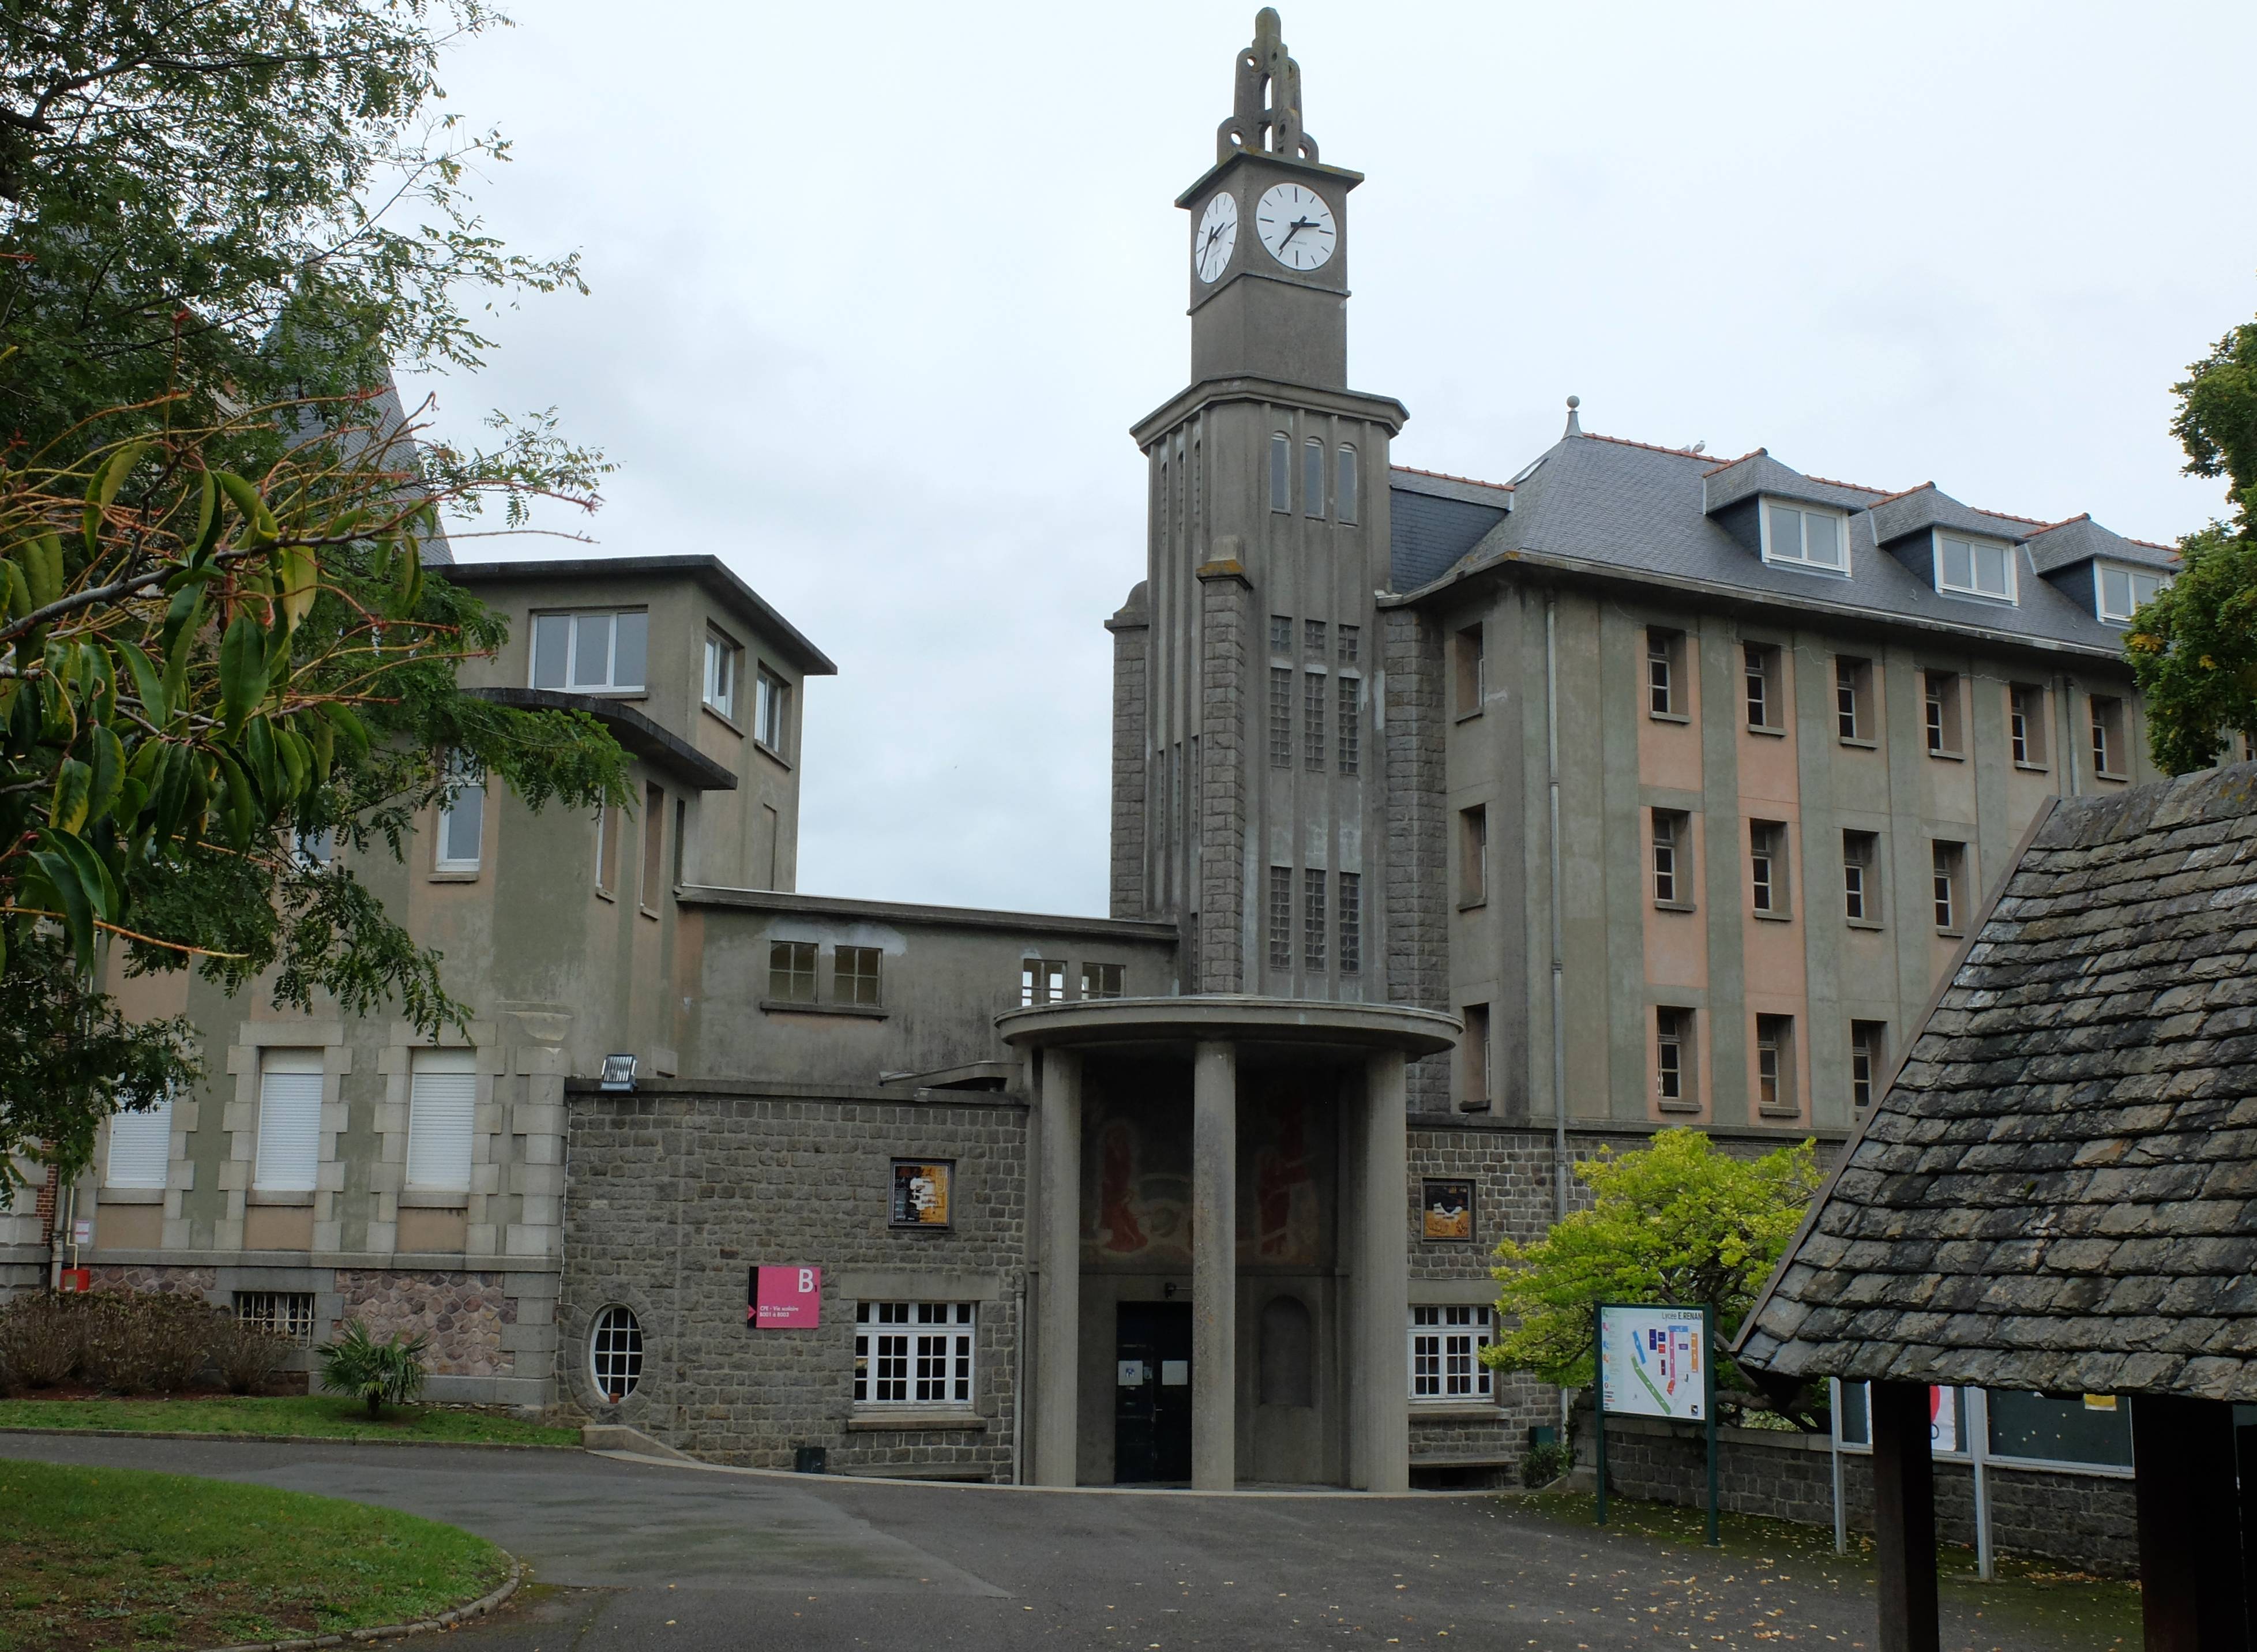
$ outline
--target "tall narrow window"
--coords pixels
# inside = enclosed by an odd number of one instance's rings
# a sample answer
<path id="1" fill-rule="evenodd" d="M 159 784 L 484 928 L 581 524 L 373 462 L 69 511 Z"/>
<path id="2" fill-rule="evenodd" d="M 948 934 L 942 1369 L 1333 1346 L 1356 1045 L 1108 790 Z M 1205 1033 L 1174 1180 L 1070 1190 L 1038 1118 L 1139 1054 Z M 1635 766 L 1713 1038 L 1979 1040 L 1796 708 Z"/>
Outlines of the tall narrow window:
<path id="1" fill-rule="evenodd" d="M 259 1100 L 252 1188 L 260 1192 L 313 1192 L 318 1166 L 323 1081 L 323 1053 L 318 1048 L 287 1049 L 270 1048 L 261 1051 L 259 1060 Z"/>
<path id="2" fill-rule="evenodd" d="M 1288 512 L 1291 507 L 1290 479 L 1290 460 L 1291 439 L 1284 432 L 1276 432 L 1271 437 L 1270 458 L 1270 507 L 1274 512 Z"/>
<path id="3" fill-rule="evenodd" d="M 672 882 L 677 885 L 689 883 L 690 825 L 685 798 L 676 798 L 674 809 L 674 854 L 672 862 Z"/>
<path id="4" fill-rule="evenodd" d="M 1779 650 L 1774 646 L 1752 643 L 1744 645 L 1744 670 L 1747 724 L 1750 728 L 1772 730 L 1783 727 L 1777 715 L 1779 711 Z"/>
<path id="5" fill-rule="evenodd" d="M 1698 1102 L 1694 1081 L 1693 1011 L 1688 1009 L 1663 1006 L 1656 1008 L 1655 1080 L 1657 1098 L 1664 1107 L 1685 1107 Z"/>
<path id="6" fill-rule="evenodd" d="M 449 760 L 447 787 L 438 809 L 435 870 L 443 873 L 474 873 L 480 868 L 485 790 L 483 773 L 458 753 Z"/>
<path id="7" fill-rule="evenodd" d="M 1850 1025 L 1850 1070 L 1853 1108 L 1862 1110 L 1871 1105 L 1884 1059 L 1885 1022 L 1853 1019 Z"/>
<path id="8" fill-rule="evenodd" d="M 1867 706 L 1871 697 L 1871 662 L 1861 658 L 1837 656 L 1836 662 L 1836 683 L 1837 731 L 1839 739 L 1850 741 L 1871 740 L 1872 734 Z"/>
<path id="9" fill-rule="evenodd" d="M 1022 958 L 1021 989 L 1021 1007 L 1033 1007 L 1063 1002 L 1065 997 L 1066 962 L 1063 960 Z"/>
<path id="10" fill-rule="evenodd" d="M 1320 517 L 1324 515 L 1325 462 L 1324 443 L 1314 437 L 1306 440 L 1304 445 L 1303 480 L 1304 486 L 1303 513 L 1308 517 Z"/>
<path id="11" fill-rule="evenodd" d="M 783 678 L 763 666 L 756 673 L 755 691 L 754 737 L 757 742 L 781 757 L 788 755 L 789 685 Z"/>
<path id="12" fill-rule="evenodd" d="M 2039 685 L 2011 684 L 2008 691 L 2010 745 L 2013 761 L 2020 767 L 2042 769 L 2047 765 L 2046 717 L 2046 691 Z"/>
<path id="13" fill-rule="evenodd" d="M 1323 671 L 1311 670 L 1305 673 L 1304 684 L 1303 728 L 1305 767 L 1311 772 L 1322 772 L 1327 768 L 1330 755 L 1326 734 L 1327 677 Z"/>
<path id="14" fill-rule="evenodd" d="M 1343 871 L 1338 875 L 1338 918 L 1339 968 L 1342 975 L 1359 975 L 1362 963 L 1362 925 L 1361 874 Z"/>
<path id="15" fill-rule="evenodd" d="M 1794 1018 L 1788 1016 L 1759 1014 L 1756 1017 L 1756 1081 L 1758 1111 L 1770 1114 L 1787 1114 L 1798 1111 L 1794 1081 Z"/>
<path id="16" fill-rule="evenodd" d="M 1786 918 L 1790 912 L 1786 857 L 1786 828 L 1783 822 L 1752 820 L 1749 823 L 1751 906 L 1758 915 Z"/>
<path id="17" fill-rule="evenodd" d="M 1327 971 L 1327 939 L 1330 932 L 1327 913 L 1327 874 L 1325 870 L 1311 869 L 1304 871 L 1304 909 L 1303 913 L 1304 968 L 1312 974 L 1321 975 Z"/>
<path id="18" fill-rule="evenodd" d="M 599 804 L 597 816 L 596 887 L 606 896 L 615 893 L 618 884 L 618 867 L 620 839 L 623 834 L 627 818 L 615 805 Z"/>
<path id="19" fill-rule="evenodd" d="M 1273 614 L 1270 617 L 1270 649 L 1273 656 L 1289 656 L 1292 650 L 1293 622 L 1289 615 Z"/>
<path id="20" fill-rule="evenodd" d="M 1467 1004 L 1462 1010 L 1465 1030 L 1461 1053 L 1461 1088 L 1459 1101 L 1460 1110 L 1470 1112 L 1488 1110 L 1491 1104 L 1490 1011 L 1488 1003 Z"/>
<path id="21" fill-rule="evenodd" d="M 881 975 L 882 954 L 881 947 L 838 946 L 834 952 L 834 1003 L 877 1007 L 882 1003 Z"/>
<path id="22" fill-rule="evenodd" d="M 1878 836 L 1871 832 L 1846 831 L 1843 833 L 1845 919 L 1855 924 L 1878 924 L 1880 910 L 1878 900 Z"/>
<path id="23" fill-rule="evenodd" d="M 1656 809 L 1652 812 L 1652 897 L 1657 904 L 1668 906 L 1689 905 L 1692 888 L 1688 864 L 1689 816 L 1682 811 Z"/>
<path id="24" fill-rule="evenodd" d="M 1273 666 L 1270 672 L 1269 739 L 1268 742 L 1270 764 L 1272 768 L 1289 769 L 1293 765 L 1291 720 L 1292 713 L 1293 670 L 1291 667 Z"/>
<path id="25" fill-rule="evenodd" d="M 1290 866 L 1273 865 L 1270 869 L 1268 899 L 1268 957 L 1270 968 L 1277 971 L 1290 971 L 1292 966 L 1293 874 Z"/>
<path id="26" fill-rule="evenodd" d="M 2096 774 L 2107 778 L 2123 778 L 2128 772 L 2127 755 L 2125 746 L 2122 700 L 2112 697 L 2096 695 L 2090 697 L 2092 757 Z"/>
<path id="27" fill-rule="evenodd" d="M 817 943 L 811 941 L 774 940 L 770 942 L 768 998 L 782 1003 L 813 1003 L 817 1001 Z"/>
<path id="28" fill-rule="evenodd" d="M 1356 450 L 1353 446 L 1344 445 L 1337 449 L 1334 499 L 1336 520 L 1344 524 L 1355 524 L 1358 520 L 1358 477 Z"/>
<path id="29" fill-rule="evenodd" d="M 1338 663 L 1343 667 L 1353 668 L 1360 665 L 1360 626 L 1343 623 L 1337 626 Z"/>
<path id="30" fill-rule="evenodd" d="M 1963 843 L 1938 840 L 1932 844 L 1932 870 L 1934 920 L 1937 931 L 1953 934 L 1959 931 L 1963 915 L 1965 847 Z"/>
<path id="31" fill-rule="evenodd" d="M 117 1112 L 110 1117 L 107 1159 L 103 1186 L 113 1188 L 159 1189 L 166 1187 L 171 1149 L 172 1095 L 168 1089 L 147 1110 Z"/>
<path id="32" fill-rule="evenodd" d="M 1456 703 L 1455 714 L 1461 718 L 1481 712 L 1486 697 L 1486 682 L 1483 627 L 1477 625 L 1461 629 L 1454 639 Z"/>
<path id="33" fill-rule="evenodd" d="M 1460 905 L 1475 906 L 1486 901 L 1486 854 L 1488 837 L 1485 807 L 1478 806 L 1460 811 Z"/>
<path id="34" fill-rule="evenodd" d="M 476 1053 L 467 1049 L 426 1049 L 411 1052 L 406 1184 L 410 1190 L 467 1193 L 471 1188 L 476 1105 Z"/>
<path id="35" fill-rule="evenodd" d="M 1360 771 L 1361 678 L 1345 675 L 1337 677 L 1335 691 L 1338 716 L 1337 750 L 1338 771 L 1344 776 L 1356 776 Z"/>
<path id="36" fill-rule="evenodd" d="M 1329 629 L 1327 622 L 1320 620 L 1308 620 L 1304 622 L 1305 650 L 1311 659 L 1321 663 L 1327 655 Z"/>
<path id="37" fill-rule="evenodd" d="M 1687 706 L 1680 684 L 1685 638 L 1683 632 L 1651 627 L 1647 632 L 1646 684 L 1650 715 L 1670 719 L 1685 715 Z"/>
<path id="38" fill-rule="evenodd" d="M 710 629 L 705 637 L 703 703 L 725 717 L 734 719 L 737 708 L 737 685 L 741 668 L 742 650 L 728 638 Z"/>
<path id="39" fill-rule="evenodd" d="M 1957 756 L 1963 750 L 1961 732 L 1960 680 L 1956 672 L 1929 671 L 1923 674 L 1923 702 L 1927 749 L 1931 755 Z"/>
<path id="40" fill-rule="evenodd" d="M 658 911 L 662 883 L 665 801 L 663 789 L 654 783 L 645 784 L 642 826 L 642 861 L 639 903 L 644 911 L 654 913 Z"/>

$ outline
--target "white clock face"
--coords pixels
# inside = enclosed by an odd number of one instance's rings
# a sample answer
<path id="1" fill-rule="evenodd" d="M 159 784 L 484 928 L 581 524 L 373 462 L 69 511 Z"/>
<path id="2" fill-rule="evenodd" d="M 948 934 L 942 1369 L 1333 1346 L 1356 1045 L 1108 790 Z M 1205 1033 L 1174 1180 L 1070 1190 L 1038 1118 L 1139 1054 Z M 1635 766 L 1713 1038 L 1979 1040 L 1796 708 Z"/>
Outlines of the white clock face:
<path id="1" fill-rule="evenodd" d="M 1214 282 L 1228 266 L 1234 252 L 1238 224 L 1238 209 L 1235 196 L 1227 191 L 1217 194 L 1207 204 L 1198 223 L 1193 247 L 1194 270 L 1202 282 Z"/>
<path id="2" fill-rule="evenodd" d="M 1320 267 L 1330 259 L 1337 245 L 1337 230 L 1332 212 L 1321 195 L 1297 183 L 1280 183 L 1263 193 L 1256 208 L 1257 229 L 1263 244 L 1280 263 L 1292 269 L 1305 271 Z"/>

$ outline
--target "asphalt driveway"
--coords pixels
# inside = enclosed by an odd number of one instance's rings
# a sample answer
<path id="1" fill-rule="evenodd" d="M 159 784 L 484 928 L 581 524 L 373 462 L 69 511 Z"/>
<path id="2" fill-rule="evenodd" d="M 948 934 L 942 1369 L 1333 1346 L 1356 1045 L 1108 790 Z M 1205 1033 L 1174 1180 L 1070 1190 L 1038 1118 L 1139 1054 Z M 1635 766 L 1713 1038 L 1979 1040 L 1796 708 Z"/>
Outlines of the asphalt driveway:
<path id="1" fill-rule="evenodd" d="M 1873 1620 L 1870 1585 L 1860 1572 L 1802 1561 L 1772 1564 L 1559 1523 L 1507 1499 L 1055 1492 L 725 1473 L 566 1453 L 0 1435 L 0 1455 L 210 1475 L 384 1504 L 458 1524 L 492 1538 L 529 1563 L 538 1585 L 500 1619 L 447 1638 L 460 1652 L 581 1652 L 650 1646 L 677 1652 L 856 1648 L 1251 1648 L 1404 1645 L 1597 1652 L 1659 1647 L 1871 1646 Z M 2025 1652 L 2116 1644 L 2043 1626 L 2010 1625 L 1963 1599 L 1949 1609 L 1945 1646 Z"/>

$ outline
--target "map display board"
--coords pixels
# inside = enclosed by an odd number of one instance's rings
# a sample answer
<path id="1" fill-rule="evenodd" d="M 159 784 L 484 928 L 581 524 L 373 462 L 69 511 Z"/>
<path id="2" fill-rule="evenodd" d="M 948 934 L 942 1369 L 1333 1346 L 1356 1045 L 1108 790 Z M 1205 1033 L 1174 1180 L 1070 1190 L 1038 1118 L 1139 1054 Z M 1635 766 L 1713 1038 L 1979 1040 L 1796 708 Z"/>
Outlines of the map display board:
<path id="1" fill-rule="evenodd" d="M 1706 1421 L 1710 1353 L 1703 1308 L 1603 1304 L 1599 1309 L 1599 1352 L 1602 1377 L 1602 1407 L 1606 1413 L 1694 1421 Z"/>

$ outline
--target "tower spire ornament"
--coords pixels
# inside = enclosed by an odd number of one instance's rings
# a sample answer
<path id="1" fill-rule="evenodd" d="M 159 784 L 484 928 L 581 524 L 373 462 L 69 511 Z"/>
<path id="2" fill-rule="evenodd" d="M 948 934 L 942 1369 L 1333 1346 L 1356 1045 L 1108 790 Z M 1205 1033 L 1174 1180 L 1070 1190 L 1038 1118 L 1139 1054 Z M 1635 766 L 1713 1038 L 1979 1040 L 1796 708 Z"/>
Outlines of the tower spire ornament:
<path id="1" fill-rule="evenodd" d="M 1235 153 L 1249 150 L 1313 162 L 1319 161 L 1318 143 L 1303 130 L 1299 67 L 1283 45 L 1279 15 L 1274 8 L 1263 7 L 1256 15 L 1253 45 L 1238 53 L 1234 112 L 1217 130 L 1217 161 L 1227 160 Z"/>

